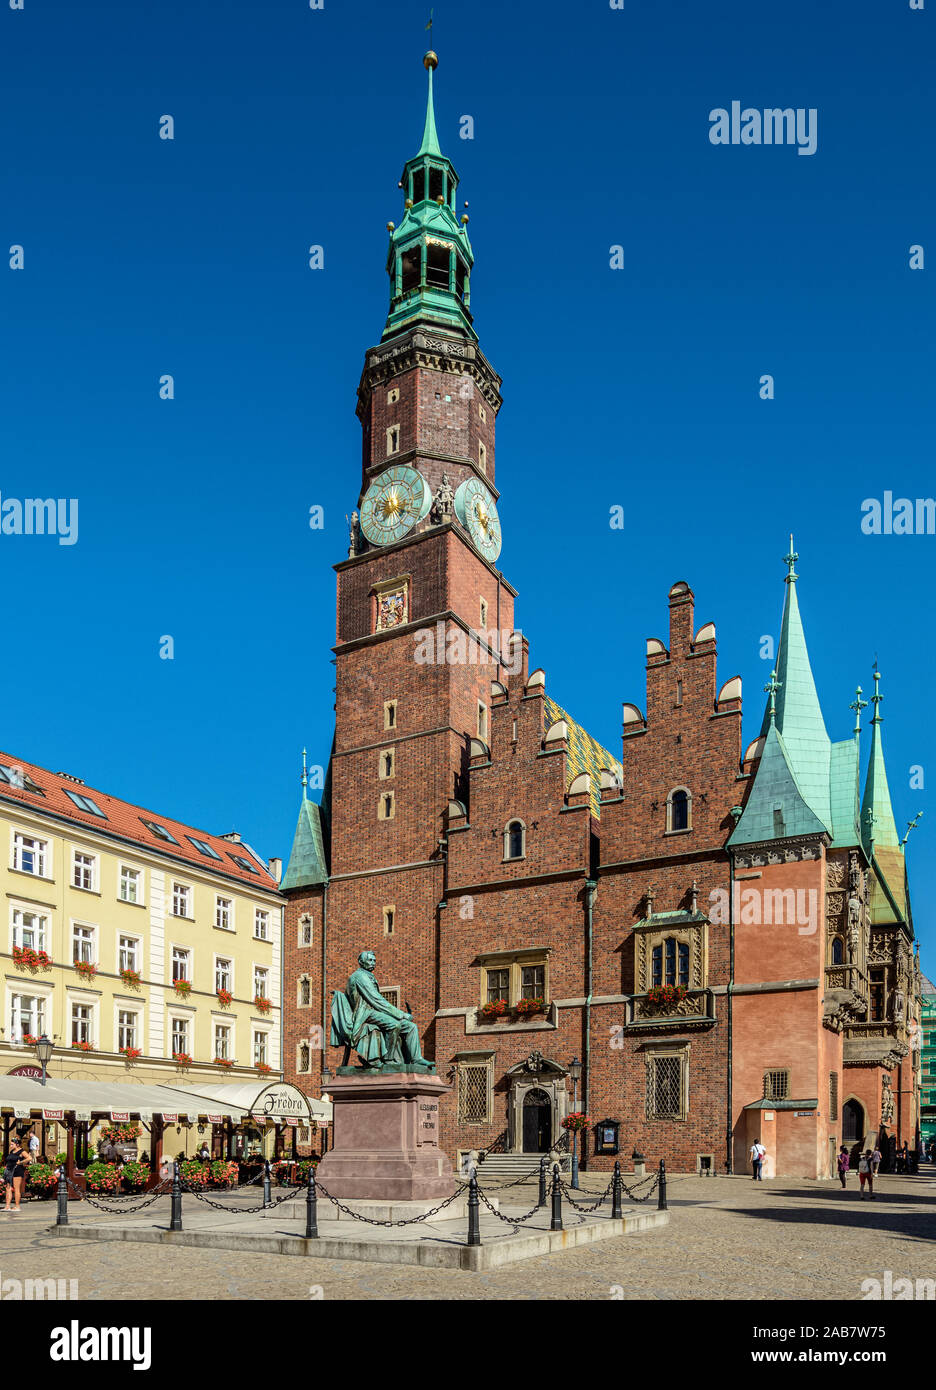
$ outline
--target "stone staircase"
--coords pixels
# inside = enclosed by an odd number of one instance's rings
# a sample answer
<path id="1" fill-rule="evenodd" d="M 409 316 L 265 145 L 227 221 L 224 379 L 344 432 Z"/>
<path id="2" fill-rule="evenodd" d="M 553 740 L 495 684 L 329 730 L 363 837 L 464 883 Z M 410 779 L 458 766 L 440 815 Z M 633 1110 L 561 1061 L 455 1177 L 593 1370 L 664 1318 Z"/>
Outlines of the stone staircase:
<path id="1" fill-rule="evenodd" d="M 489 1153 L 478 1166 L 479 1181 L 489 1178 L 514 1180 L 525 1174 L 530 1174 L 531 1180 L 538 1177 L 541 1155 L 522 1153 Z M 562 1153 L 555 1161 L 559 1164 L 560 1172 L 565 1174 L 571 1171 L 571 1159 L 569 1153 Z M 548 1172 L 553 1171 L 551 1162 L 548 1166 Z"/>

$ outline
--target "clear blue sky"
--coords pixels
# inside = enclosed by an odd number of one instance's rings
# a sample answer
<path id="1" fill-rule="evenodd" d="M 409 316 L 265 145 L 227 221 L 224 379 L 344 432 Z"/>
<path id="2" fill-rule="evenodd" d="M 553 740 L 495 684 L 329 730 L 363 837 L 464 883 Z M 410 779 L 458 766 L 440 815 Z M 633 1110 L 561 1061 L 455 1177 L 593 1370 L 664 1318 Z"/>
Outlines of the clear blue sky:
<path id="1" fill-rule="evenodd" d="M 461 174 L 477 262 L 471 295 L 481 342 L 505 383 L 497 452 L 504 538 L 501 565 L 520 591 L 519 620 L 553 695 L 615 752 L 622 699 L 644 705 L 644 638 L 666 635 L 666 590 L 678 577 L 697 591 L 697 619 L 717 622 L 721 675 L 745 677 L 745 737 L 755 737 L 769 665 L 758 657 L 761 634 L 777 633 L 785 570 L 780 561 L 792 529 L 800 556 L 800 602 L 831 737 L 847 736 L 858 681 L 868 690 L 875 652 L 883 672 L 885 746 L 898 825 L 928 811 L 911 840 L 917 926 L 925 951 L 933 926 L 923 886 L 934 871 L 932 536 L 863 536 L 860 503 L 889 490 L 911 498 L 933 494 L 934 14 L 905 4 L 624 3 L 504 6 L 490 0 L 435 4 L 436 106 L 441 143 Z M 402 161 L 417 149 L 424 117 L 423 4 L 326 0 L 26 0 L 23 12 L 0 8 L 2 495 L 79 498 L 79 543 L 0 535 L 0 590 L 7 613 L 0 746 L 197 825 L 227 832 L 233 825 L 264 854 L 288 854 L 299 794 L 298 759 L 325 762 L 333 724 L 334 563 L 346 553 L 345 518 L 358 500 L 360 430 L 353 411 L 364 350 L 379 339 L 386 313 L 385 221 L 399 218 Z M 818 149 L 715 146 L 708 139 L 710 109 L 803 106 L 818 109 Z M 909 246 L 923 243 L 933 267 L 908 269 Z M 6 270 L 6 246 L 25 246 L 25 271 Z M 307 269 L 307 247 L 325 246 L 325 270 Z M 175 376 L 176 400 L 158 400 L 158 377 Z M 761 374 L 776 377 L 776 399 L 758 399 Z M 475 140 L 459 140 L 459 116 L 475 117 Z M 160 661 L 161 634 L 172 634 L 175 661 Z M 609 247 L 624 246 L 625 269 L 609 269 Z M 325 508 L 323 531 L 308 529 L 312 504 Z M 623 532 L 609 528 L 609 508 L 627 510 Z M 908 769 L 922 765 L 926 787 L 911 790 Z M 158 138 L 160 116 L 171 114 L 172 142 Z"/>

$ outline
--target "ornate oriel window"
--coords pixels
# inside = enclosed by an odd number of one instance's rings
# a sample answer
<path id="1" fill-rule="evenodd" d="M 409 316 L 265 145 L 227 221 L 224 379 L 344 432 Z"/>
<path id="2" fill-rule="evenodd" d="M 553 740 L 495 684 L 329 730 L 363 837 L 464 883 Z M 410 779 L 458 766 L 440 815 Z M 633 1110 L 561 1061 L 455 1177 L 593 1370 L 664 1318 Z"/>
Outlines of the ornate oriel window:
<path id="1" fill-rule="evenodd" d="M 664 985 L 682 985 L 690 990 L 704 989 L 707 984 L 707 945 L 708 921 L 704 913 L 692 910 L 652 914 L 634 926 L 635 967 L 634 976 L 634 992 L 641 995 L 652 988 Z"/>
<path id="2" fill-rule="evenodd" d="M 662 985 L 682 985 L 688 988 L 690 980 L 690 957 L 689 943 L 674 936 L 669 936 L 651 947 L 651 984 L 653 988 Z"/>

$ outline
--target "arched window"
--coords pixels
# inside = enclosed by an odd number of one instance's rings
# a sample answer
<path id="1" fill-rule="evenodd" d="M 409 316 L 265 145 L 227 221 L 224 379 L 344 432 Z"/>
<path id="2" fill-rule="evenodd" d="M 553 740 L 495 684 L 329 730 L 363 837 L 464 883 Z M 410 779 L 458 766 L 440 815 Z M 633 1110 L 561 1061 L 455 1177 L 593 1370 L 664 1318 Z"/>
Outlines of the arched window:
<path id="1" fill-rule="evenodd" d="M 844 944 L 841 937 L 836 936 L 832 939 L 831 948 L 831 963 L 834 965 L 839 965 L 844 963 Z"/>
<path id="2" fill-rule="evenodd" d="M 299 1049 L 298 1068 L 299 1072 L 308 1072 L 310 1068 L 310 1048 L 308 1043 L 301 1043 Z"/>
<path id="3" fill-rule="evenodd" d="M 507 824 L 504 833 L 504 860 L 520 859 L 525 857 L 525 824 L 519 820 L 513 820 Z"/>
<path id="4" fill-rule="evenodd" d="M 676 788 L 671 791 L 667 799 L 667 831 L 672 833 L 691 829 L 691 793 L 685 788 Z"/>
<path id="5" fill-rule="evenodd" d="M 311 1002 L 311 987 L 309 978 L 306 976 L 302 976 L 299 982 L 299 1006 L 308 1006 Z"/>

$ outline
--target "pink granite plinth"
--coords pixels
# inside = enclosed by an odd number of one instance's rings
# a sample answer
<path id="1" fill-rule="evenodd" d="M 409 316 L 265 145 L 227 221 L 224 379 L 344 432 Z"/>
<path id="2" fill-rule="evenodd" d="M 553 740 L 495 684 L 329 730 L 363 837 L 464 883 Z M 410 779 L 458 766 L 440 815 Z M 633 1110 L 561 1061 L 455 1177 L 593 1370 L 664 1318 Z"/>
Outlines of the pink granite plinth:
<path id="1" fill-rule="evenodd" d="M 448 1198 L 456 1189 L 450 1160 L 438 1147 L 440 1097 L 452 1088 L 435 1075 L 410 1073 L 334 1077 L 327 1088 L 333 1104 L 333 1147 L 319 1164 L 315 1177 L 336 1198 L 367 1198 L 388 1201 L 412 1201 Z"/>

